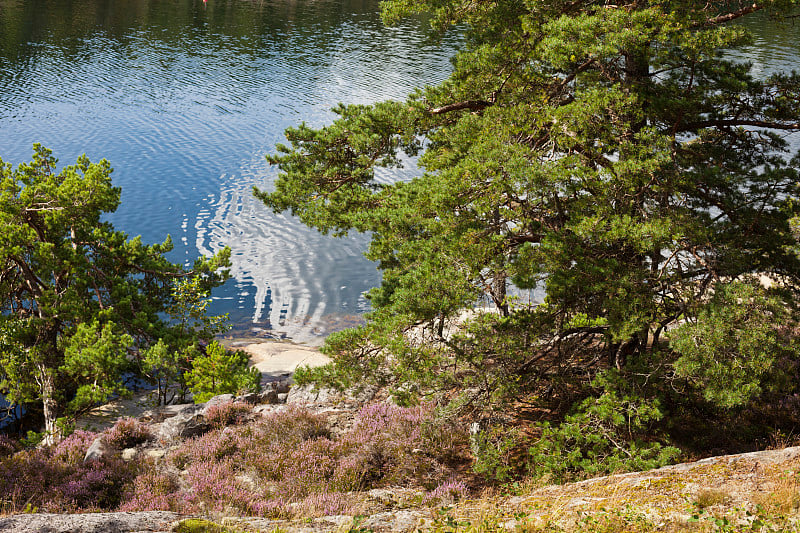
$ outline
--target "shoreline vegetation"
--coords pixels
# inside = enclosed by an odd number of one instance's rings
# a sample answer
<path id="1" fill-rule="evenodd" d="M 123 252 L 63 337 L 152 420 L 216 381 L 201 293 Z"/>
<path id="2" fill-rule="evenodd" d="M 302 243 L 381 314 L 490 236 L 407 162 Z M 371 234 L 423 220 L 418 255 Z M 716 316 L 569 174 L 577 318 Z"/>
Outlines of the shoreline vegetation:
<path id="1" fill-rule="evenodd" d="M 49 531 L 140 531 L 144 522 L 153 531 L 281 532 L 406 531 L 644 532 L 657 531 L 798 531 L 800 447 L 782 447 L 788 441 L 776 441 L 770 450 L 717 457 L 647 471 L 613 475 L 554 485 L 547 479 L 487 485 L 464 469 L 470 462 L 465 428 L 436 424 L 429 406 L 409 409 L 386 403 L 385 390 L 357 394 L 298 387 L 282 403 L 270 394 L 238 398 L 226 395 L 199 406 L 167 406 L 136 419 L 123 418 L 101 434 L 79 430 L 56 447 L 19 452 L 9 463 L 9 441 L 3 441 L 3 474 L 0 484 L 12 483 L 19 501 L 16 515 L 5 501 L 0 530 L 34 532 L 47 525 Z M 123 512 L 96 514 L 99 509 L 118 508 Z M 454 471 L 437 471 L 447 463 Z M 123 490 L 125 477 L 134 483 Z"/>
<path id="2" fill-rule="evenodd" d="M 800 512 L 800 326 L 800 154 L 786 138 L 800 131 L 800 73 L 786 70 L 765 74 L 730 54 L 754 44 L 742 21 L 765 14 L 786 23 L 798 16 L 798 0 L 765 0 L 753 3 L 658 0 L 639 2 L 388 0 L 382 3 L 385 22 L 426 13 L 435 29 L 463 28 L 465 39 L 448 79 L 396 101 L 334 107 L 335 121 L 316 129 L 304 123 L 286 130 L 287 141 L 266 159 L 279 170 L 274 185 L 252 193 L 275 213 L 288 212 L 324 234 L 368 234 L 366 257 L 379 265 L 383 281 L 366 295 L 372 308 L 364 323 L 329 335 L 319 351 L 283 343 L 252 344 L 247 350 L 228 350 L 216 340 L 226 319 L 207 314 L 210 291 L 229 278 L 230 249 L 183 266 L 165 260 L 172 241 L 147 245 L 100 220 L 120 204 L 108 161 L 92 163 L 84 156 L 59 171 L 50 151 L 36 144 L 32 162 L 0 167 L 0 390 L 13 405 L 26 405 L 32 430 L 21 441 L 0 435 L 0 509 L 11 528 L 26 514 L 115 510 L 179 531 L 595 531 L 795 531 Z M 127 375 L 155 386 L 156 406 L 98 432 L 76 429 L 71 423 L 115 394 L 124 394 Z M 407 157 L 418 157 L 420 174 L 406 181 L 386 182 L 382 169 L 400 167 Z M 509 286 L 543 293 L 540 305 L 525 305 L 511 296 Z M 496 313 L 463 312 L 482 299 L 494 303 Z M 192 517 L 175 525 L 163 512 Z M 760 276 L 781 282 L 766 286 Z"/>

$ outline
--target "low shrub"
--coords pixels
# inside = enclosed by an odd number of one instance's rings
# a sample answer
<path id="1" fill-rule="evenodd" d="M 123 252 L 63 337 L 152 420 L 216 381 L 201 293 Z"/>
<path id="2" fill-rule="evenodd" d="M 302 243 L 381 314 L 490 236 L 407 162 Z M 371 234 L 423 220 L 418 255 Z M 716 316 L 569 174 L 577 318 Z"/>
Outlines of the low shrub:
<path id="1" fill-rule="evenodd" d="M 206 419 L 213 428 L 220 429 L 229 425 L 238 425 L 245 422 L 253 411 L 253 406 L 243 402 L 227 402 L 219 404 L 213 405 L 206 409 Z"/>
<path id="2" fill-rule="evenodd" d="M 454 474 L 453 468 L 465 460 L 455 450 L 466 450 L 466 435 L 453 425 L 437 419 L 433 406 L 407 408 L 378 404 L 361 409 L 351 430 L 337 437 L 332 435 L 325 419 L 306 410 L 293 408 L 274 413 L 255 423 L 214 429 L 206 434 L 189 440 L 167 457 L 167 461 L 176 469 L 184 472 L 180 488 L 165 478 L 157 478 L 150 474 L 137 480 L 123 508 L 127 510 L 171 509 L 181 512 L 224 512 L 232 510 L 240 513 L 278 518 L 348 513 L 357 510 L 361 500 L 352 492 L 372 487 L 411 483 L 419 484 L 438 493 L 435 497 L 443 497 L 448 490 L 466 491 L 466 487 L 445 487 Z M 144 498 L 150 491 L 156 498 Z"/>
<path id="3" fill-rule="evenodd" d="M 518 429 L 501 426 L 492 426 L 476 432 L 470 436 L 470 446 L 474 457 L 473 470 L 476 474 L 493 481 L 503 482 L 519 476 L 525 464 L 524 460 L 520 461 L 514 452 L 525 442 L 525 438 Z"/>
<path id="4" fill-rule="evenodd" d="M 144 425 L 134 418 L 126 417 L 121 419 L 111 428 L 105 431 L 103 435 L 103 439 L 108 446 L 119 449 L 131 448 L 146 441 L 151 438 L 150 430 Z"/>
<path id="5" fill-rule="evenodd" d="M 137 467 L 135 463 L 126 463 L 116 457 L 105 457 L 100 460 L 84 462 L 85 453 L 98 434 L 85 431 L 77 431 L 53 447 L 24 450 L 0 459 L 0 500 L 4 501 L 8 512 L 19 512 L 27 506 L 34 506 L 49 512 L 66 512 L 114 509 L 120 503 L 125 485 L 135 478 Z"/>
<path id="6" fill-rule="evenodd" d="M 0 434 L 0 458 L 6 457 L 15 453 L 21 449 L 21 446 L 19 442 L 10 438 L 5 435 Z"/>
<path id="7" fill-rule="evenodd" d="M 124 503 L 120 507 L 121 511 L 131 511 L 138 510 L 142 511 L 163 510 L 175 511 L 180 507 L 176 500 L 178 485 L 175 479 L 166 473 L 153 471 L 148 469 L 137 476 L 131 486 L 127 489 L 123 499 Z"/>
<path id="8" fill-rule="evenodd" d="M 590 397 L 581 403 L 574 414 L 567 416 L 559 425 L 540 424 L 542 431 L 541 438 L 530 447 L 529 466 L 534 477 L 548 476 L 561 481 L 577 478 L 626 471 L 641 471 L 664 466 L 674 461 L 681 453 L 677 448 L 643 440 L 640 435 L 646 434 L 649 425 L 663 417 L 657 402 L 627 396 L 621 397 L 614 392 L 606 392 L 597 397 Z"/>
<path id="9" fill-rule="evenodd" d="M 431 505 L 444 505 L 453 503 L 464 498 L 469 492 L 468 488 L 463 481 L 453 479 L 439 485 L 433 490 L 428 492 L 425 496 L 424 503 Z"/>

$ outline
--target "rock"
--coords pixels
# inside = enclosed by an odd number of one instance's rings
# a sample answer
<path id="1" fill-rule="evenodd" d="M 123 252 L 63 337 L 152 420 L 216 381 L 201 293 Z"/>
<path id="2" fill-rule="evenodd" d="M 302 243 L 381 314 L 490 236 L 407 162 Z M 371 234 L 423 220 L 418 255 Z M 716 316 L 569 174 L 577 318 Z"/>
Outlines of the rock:
<path id="1" fill-rule="evenodd" d="M 220 522 L 222 526 L 233 528 L 237 531 L 260 531 L 268 532 L 277 531 L 291 533 L 319 533 L 326 530 L 315 527 L 313 524 L 294 524 L 285 520 L 279 520 L 251 517 L 225 517 Z M 334 529 L 329 527 L 327 531 Z"/>
<path id="2" fill-rule="evenodd" d="M 84 462 L 92 461 L 101 459 L 109 454 L 111 450 L 106 444 L 102 437 L 97 437 L 88 448 L 84 458 Z"/>
<path id="3" fill-rule="evenodd" d="M 255 407 L 253 411 L 255 414 L 259 414 L 264 417 L 276 412 L 286 409 L 286 405 L 276 404 L 263 404 Z"/>
<path id="4" fill-rule="evenodd" d="M 157 438 L 162 441 L 171 442 L 195 436 L 201 435 L 207 432 L 211 427 L 205 416 L 205 410 L 209 404 L 202 404 L 198 405 L 192 405 L 185 407 L 174 416 L 161 423 L 156 433 Z"/>
<path id="5" fill-rule="evenodd" d="M 328 516 L 324 516 L 316 519 L 313 521 L 324 525 L 329 524 L 335 526 L 335 531 L 358 531 L 351 528 L 354 521 L 352 516 L 344 515 L 330 515 Z"/>
<path id="6" fill-rule="evenodd" d="M 331 432 L 334 436 L 340 436 L 348 431 L 352 428 L 355 421 L 355 411 L 351 409 L 342 409 L 322 408 L 315 411 L 318 415 L 325 417 L 330 428 Z"/>
<path id="7" fill-rule="evenodd" d="M 317 389 L 312 385 L 306 385 L 304 386 L 298 386 L 291 388 L 287 396 L 287 404 L 307 406 L 315 406 L 330 404 L 336 396 L 341 393 L 332 389 L 324 388 Z"/>
<path id="8" fill-rule="evenodd" d="M 370 503 L 376 503 L 381 507 L 390 509 L 410 507 L 418 504 L 423 501 L 426 494 L 422 491 L 406 488 L 397 487 L 395 488 L 388 488 L 372 489 L 367 492 L 367 501 Z"/>
<path id="9" fill-rule="evenodd" d="M 147 457 L 157 461 L 164 457 L 166 455 L 166 451 L 162 449 L 150 449 L 152 450 L 148 450 L 145 454 Z"/>
<path id="10" fill-rule="evenodd" d="M 157 423 L 163 422 L 165 419 L 173 417 L 186 407 L 194 405 L 195 404 L 172 404 L 163 406 L 150 410 L 145 411 L 139 416 L 139 420 L 144 422 Z"/>
<path id="11" fill-rule="evenodd" d="M 127 448 L 121 451 L 121 458 L 125 461 L 127 462 L 133 460 L 136 456 L 138 451 L 134 448 Z"/>
<path id="12" fill-rule="evenodd" d="M 52 514 L 40 513 L 13 515 L 0 517 L 0 531 L 10 531 L 16 533 L 127 533 L 147 531 L 152 532 L 167 532 L 172 530 L 172 524 L 181 517 L 177 513 L 162 511 L 149 511 L 147 512 L 87 513 L 81 514 Z"/>
<path id="13" fill-rule="evenodd" d="M 280 381 L 272 382 L 272 385 L 275 391 L 279 394 L 284 394 L 288 393 L 290 389 L 290 385 L 288 380 L 282 380 Z"/>
<path id="14" fill-rule="evenodd" d="M 287 401 L 288 397 L 288 393 L 278 393 L 277 396 L 277 403 L 281 404 L 285 404 Z"/>
<path id="15" fill-rule="evenodd" d="M 261 403 L 263 403 L 262 398 L 263 393 L 248 393 L 235 398 L 235 401 L 241 402 L 254 405 Z"/>
<path id="16" fill-rule="evenodd" d="M 314 407 L 337 408 L 355 410 L 360 408 L 374 398 L 378 391 L 377 387 L 368 386 L 340 391 L 328 388 L 321 388 L 317 389 L 312 385 L 299 386 L 291 387 L 285 403 L 299 406 Z"/>
<path id="17" fill-rule="evenodd" d="M 233 394 L 222 394 L 213 397 L 203 404 L 198 405 L 203 405 L 205 409 L 216 405 L 233 402 L 235 398 Z"/>
<path id="18" fill-rule="evenodd" d="M 262 375 L 264 379 L 275 381 L 281 381 L 292 374 L 300 366 L 316 367 L 328 364 L 332 359 L 320 353 L 317 349 L 305 346 L 281 342 L 262 342 L 249 345 L 243 348 L 250 356 L 251 363 Z"/>
<path id="19" fill-rule="evenodd" d="M 428 521 L 424 514 L 418 511 L 404 510 L 378 513 L 368 517 L 362 522 L 358 523 L 358 527 L 362 528 L 362 530 L 378 532 L 415 532 L 419 530 L 426 529 L 431 528 L 429 523 L 427 528 L 425 526 Z"/>
<path id="20" fill-rule="evenodd" d="M 266 404 L 275 404 L 279 403 L 278 398 L 278 393 L 274 389 L 270 388 L 258 394 L 260 401 L 257 403 Z"/>

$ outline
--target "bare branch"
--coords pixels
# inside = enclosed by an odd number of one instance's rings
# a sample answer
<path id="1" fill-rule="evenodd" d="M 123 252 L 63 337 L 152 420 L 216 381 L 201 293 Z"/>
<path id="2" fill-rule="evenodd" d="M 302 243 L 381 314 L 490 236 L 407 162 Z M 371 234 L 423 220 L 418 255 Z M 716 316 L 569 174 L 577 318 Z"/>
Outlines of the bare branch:
<path id="1" fill-rule="evenodd" d="M 796 130 L 800 131 L 800 123 L 786 123 L 747 119 L 719 119 L 717 120 L 711 120 L 692 122 L 683 125 L 678 130 L 682 132 L 687 131 L 692 131 L 698 129 L 710 127 L 724 127 L 751 126 L 771 129 L 788 130 Z"/>
<path id="2" fill-rule="evenodd" d="M 712 26 L 729 22 L 762 9 L 765 6 L 754 3 L 752 5 L 744 7 L 736 11 L 710 18 L 694 27 L 696 28 Z"/>
<path id="3" fill-rule="evenodd" d="M 595 61 L 594 57 L 589 59 L 580 65 L 579 65 L 577 69 L 562 80 L 555 88 L 554 93 L 558 93 L 562 91 L 570 82 L 574 80 L 577 75 L 582 72 L 589 68 Z"/>
<path id="4" fill-rule="evenodd" d="M 493 105 L 491 102 L 483 100 L 469 100 L 450 104 L 441 107 L 430 109 L 429 113 L 436 115 L 466 109 L 474 111 L 479 111 L 484 109 Z"/>

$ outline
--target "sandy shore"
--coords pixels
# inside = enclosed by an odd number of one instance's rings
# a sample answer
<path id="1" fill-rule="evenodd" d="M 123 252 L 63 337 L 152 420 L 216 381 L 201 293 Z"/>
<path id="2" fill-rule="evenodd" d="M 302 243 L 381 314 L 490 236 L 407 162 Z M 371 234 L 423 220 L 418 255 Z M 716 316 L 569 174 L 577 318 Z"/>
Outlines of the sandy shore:
<path id="1" fill-rule="evenodd" d="M 252 365 L 262 373 L 262 379 L 269 381 L 288 377 L 300 366 L 318 367 L 328 363 L 332 360 L 320 352 L 316 348 L 295 344 L 288 342 L 272 341 L 270 342 L 260 342 L 238 346 L 232 346 L 243 350 L 250 355 Z"/>
<path id="2" fill-rule="evenodd" d="M 228 348 L 241 349 L 250 355 L 252 365 L 262 373 L 262 382 L 276 381 L 290 377 L 299 366 L 317 367 L 328 363 L 332 360 L 319 352 L 316 348 L 279 341 L 227 340 L 223 342 Z M 125 399 L 118 399 L 96 408 L 81 417 L 76 424 L 76 428 L 99 431 L 112 426 L 119 418 L 127 416 L 138 417 L 143 413 L 156 407 L 156 399 L 155 390 L 135 392 Z M 170 405 L 161 409 L 171 409 Z"/>

